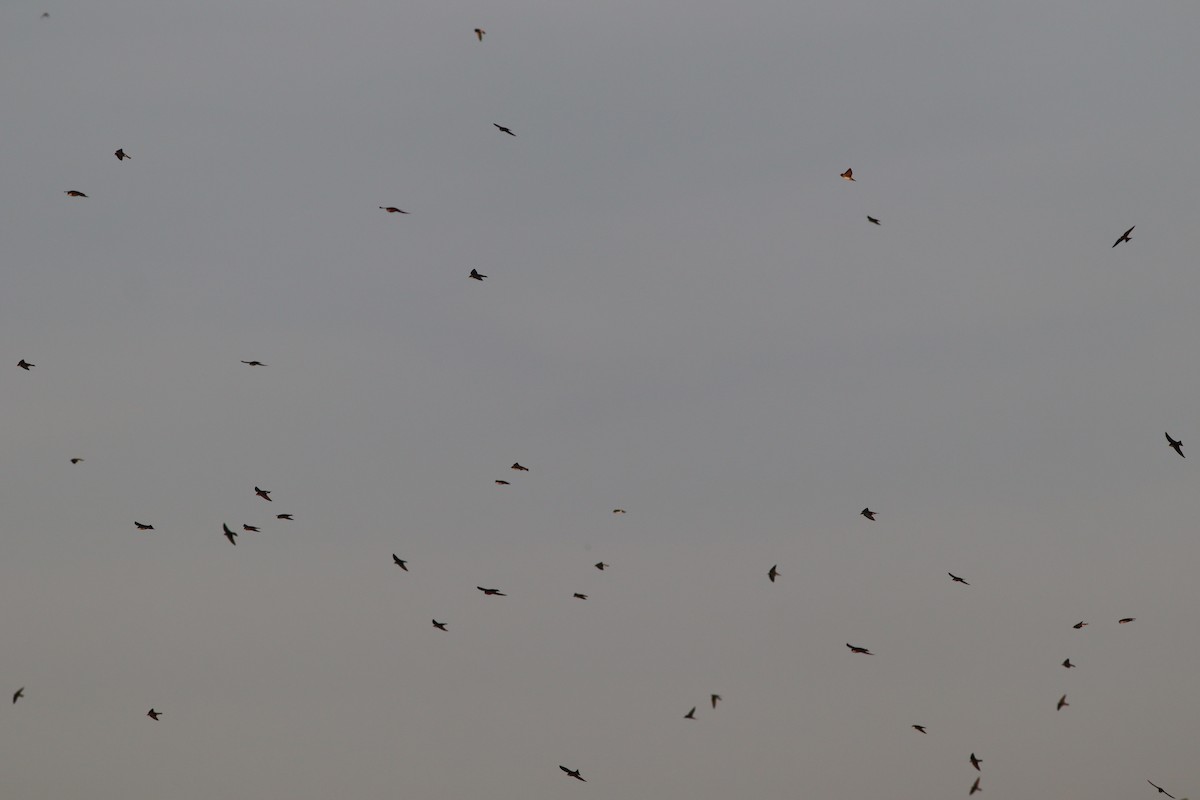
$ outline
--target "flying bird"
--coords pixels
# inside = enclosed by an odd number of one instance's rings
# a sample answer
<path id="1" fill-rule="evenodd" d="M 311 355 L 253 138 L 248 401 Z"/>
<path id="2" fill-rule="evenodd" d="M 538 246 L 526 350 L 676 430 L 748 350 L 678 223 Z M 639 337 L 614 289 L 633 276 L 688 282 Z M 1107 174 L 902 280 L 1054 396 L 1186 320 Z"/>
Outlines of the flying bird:
<path id="1" fill-rule="evenodd" d="M 1158 786 L 1148 779 L 1148 783 L 1156 789 L 1159 793 L 1164 794 L 1169 798 L 1175 800 L 1174 796 L 1165 791 L 1162 787 Z"/>
<path id="2" fill-rule="evenodd" d="M 855 181 L 853 174 L 853 170 L 849 168 L 844 172 L 840 174 L 842 178 L 848 181 Z"/>
<path id="3" fill-rule="evenodd" d="M 84 459 L 80 457 L 74 457 L 76 458 L 71 458 L 70 461 L 72 464 L 76 464 L 80 463 L 85 460 Z"/>
<path id="4" fill-rule="evenodd" d="M 433 619 L 432 622 L 433 627 L 443 631 L 447 631 L 447 626 L 446 628 L 447 623 L 440 623 L 435 619 Z"/>
<path id="5" fill-rule="evenodd" d="M 624 509 L 616 508 L 618 509 L 613 509 L 613 514 L 620 514 L 622 515 L 627 513 L 628 512 Z"/>
<path id="6" fill-rule="evenodd" d="M 604 562 L 598 562 L 594 565 L 598 570 L 602 571 L 611 565 Z"/>
<path id="7" fill-rule="evenodd" d="M 970 584 L 962 578 L 957 576 L 952 573 L 948 573 L 954 582 L 962 583 L 969 586 Z"/>
<path id="8" fill-rule="evenodd" d="M 981 778 L 977 778 L 974 783 L 969 793 L 969 796 L 977 792 L 981 792 L 982 791 L 980 786 Z"/>
<path id="9" fill-rule="evenodd" d="M 153 707 L 147 712 L 147 716 L 156 721 L 160 718 L 159 717 L 163 712 L 156 711 Z"/>
<path id="10" fill-rule="evenodd" d="M 771 582 L 774 583 L 777 576 L 780 574 L 777 569 L 777 565 L 773 565 L 771 569 L 768 572 L 768 577 Z"/>
<path id="11" fill-rule="evenodd" d="M 150 524 L 145 524 L 135 521 L 134 522 L 135 526 L 140 530 L 154 530 L 154 526 Z"/>
<path id="12" fill-rule="evenodd" d="M 248 361 L 242 360 L 241 363 L 254 367 L 257 366 L 269 366 L 264 363 L 256 360 Z"/>
<path id="13" fill-rule="evenodd" d="M 1061 666 L 1068 669 L 1077 667 L 1076 665 L 1071 663 L 1069 658 L 1068 658 L 1062 662 Z"/>
<path id="14" fill-rule="evenodd" d="M 384 210 L 390 213 L 408 214 L 411 212 L 404 211 L 396 207 L 378 207 L 382 210 Z"/>
<path id="15" fill-rule="evenodd" d="M 469 274 L 469 278 L 477 280 L 481 282 L 489 276 L 479 273 L 474 267 Z"/>
<path id="16" fill-rule="evenodd" d="M 1182 451 L 1182 441 L 1172 439 L 1169 435 L 1169 433 L 1165 433 L 1166 438 L 1170 447 L 1174 449 L 1181 457 L 1185 457 Z"/>
<path id="17" fill-rule="evenodd" d="M 583 600 L 587 600 L 588 599 L 588 595 L 580 593 L 574 593 L 572 597 Z"/>
<path id="18" fill-rule="evenodd" d="M 1067 696 L 1065 693 L 1060 699 L 1057 704 L 1057 710 L 1061 710 L 1064 707 L 1070 706 L 1067 700 Z"/>
<path id="19" fill-rule="evenodd" d="M 486 32 L 483 28 L 477 28 L 473 30 L 479 40 L 481 43 Z"/>
<path id="20" fill-rule="evenodd" d="M 393 554 L 393 560 L 396 566 L 400 567 L 403 571 L 408 571 L 406 564 L 408 563 L 404 560 L 400 559 L 396 554 Z"/>
<path id="21" fill-rule="evenodd" d="M 517 471 L 529 471 L 527 467 L 520 465 L 519 462 L 515 462 L 511 467 L 512 470 Z"/>
<path id="22" fill-rule="evenodd" d="M 114 155 L 117 157 L 119 161 L 126 159 L 131 159 L 131 157 L 124 152 L 123 148 L 115 151 Z"/>
<path id="23" fill-rule="evenodd" d="M 692 707 L 692 709 L 685 715 L 684 719 L 695 719 L 694 715 L 697 707 Z"/>
<path id="24" fill-rule="evenodd" d="M 486 595 L 507 596 L 507 595 L 499 590 L 495 589 L 490 589 L 479 586 L 476 587 Z"/>
<path id="25" fill-rule="evenodd" d="M 881 222 L 877 219 L 868 215 L 867 218 L 869 222 L 875 225 L 881 225 Z"/>
<path id="26" fill-rule="evenodd" d="M 278 519 L 293 521 L 293 514 L 277 514 L 276 517 Z"/>
<path id="27" fill-rule="evenodd" d="M 231 544 L 236 545 L 235 538 L 238 534 L 232 530 L 225 524 L 223 526 L 224 536 L 229 540 Z"/>
<path id="28" fill-rule="evenodd" d="M 1127 230 L 1112 246 L 1114 248 L 1121 243 L 1131 241 L 1131 237 L 1130 235 L 1136 226 L 1133 226 Z"/>
<path id="29" fill-rule="evenodd" d="M 243 524 L 243 530 L 249 532 L 261 532 L 260 528 L 246 524 Z"/>
<path id="30" fill-rule="evenodd" d="M 498 485 L 505 485 L 503 486 L 511 485 L 508 481 L 498 479 L 494 481 Z"/>
<path id="31" fill-rule="evenodd" d="M 579 770 L 571 770 L 564 766 L 560 765 L 560 769 L 564 771 L 567 775 L 581 781 L 586 782 L 586 780 L 581 777 Z"/>
<path id="32" fill-rule="evenodd" d="M 495 123 L 493 123 L 495 127 L 499 129 L 500 131 L 508 134 L 515 137 L 517 135 L 508 128 Z"/>
<path id="33" fill-rule="evenodd" d="M 979 766 L 983 760 L 977 758 L 973 752 L 970 755 L 969 760 L 972 765 L 977 771 L 981 771 Z"/>
<path id="34" fill-rule="evenodd" d="M 68 196 L 72 197 L 76 197 L 87 198 L 88 196 L 81 192 L 74 190 L 66 190 L 65 192 Z"/>
<path id="35" fill-rule="evenodd" d="M 1090 624 L 1084 621 L 1081 621 L 1072 626 L 1076 629 L 1082 629 Z"/>
<path id="36" fill-rule="evenodd" d="M 926 728 L 922 725 L 915 724 L 910 727 L 924 734 L 927 734 Z"/>
<path id="37" fill-rule="evenodd" d="M 259 496 L 268 501 L 272 501 L 273 502 L 270 496 L 271 492 L 270 490 L 263 490 L 256 486 L 254 488 L 254 493 Z"/>
<path id="38" fill-rule="evenodd" d="M 21 359 L 18 364 L 19 367 L 29 372 L 30 368 L 36 366 L 36 365 L 28 362 L 23 359 Z"/>
<path id="39" fill-rule="evenodd" d="M 1119 624 L 1124 624 L 1129 623 L 1135 621 L 1136 618 L 1129 617 L 1131 618 L 1123 618 L 1119 620 Z"/>
<path id="40" fill-rule="evenodd" d="M 871 511 L 869 507 L 864 509 L 859 513 L 871 521 L 875 521 L 875 517 L 878 512 Z"/>
<path id="41" fill-rule="evenodd" d="M 717 703 L 723 699 L 720 695 L 716 694 L 711 694 L 711 702 L 712 708 L 716 708 Z"/>
<path id="42" fill-rule="evenodd" d="M 24 687 L 20 687 L 12 696 L 12 703 L 14 704 L 20 699 L 24 696 Z"/>
<path id="43" fill-rule="evenodd" d="M 41 18 L 50 18 L 50 16 L 49 12 L 43 12 L 41 16 Z"/>
<path id="44" fill-rule="evenodd" d="M 846 645 L 850 650 L 853 653 L 873 655 L 867 648 L 863 647 L 854 646 L 846 642 Z"/>

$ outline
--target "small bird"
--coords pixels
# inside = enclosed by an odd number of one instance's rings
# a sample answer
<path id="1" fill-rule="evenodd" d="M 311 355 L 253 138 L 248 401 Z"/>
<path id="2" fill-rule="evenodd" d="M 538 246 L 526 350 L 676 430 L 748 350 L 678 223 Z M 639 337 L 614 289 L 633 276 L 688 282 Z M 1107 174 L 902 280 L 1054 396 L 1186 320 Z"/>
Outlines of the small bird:
<path id="1" fill-rule="evenodd" d="M 393 554 L 393 560 L 396 566 L 400 567 L 403 571 L 408 571 L 406 564 L 408 563 L 404 560 L 400 559 L 396 554 Z"/>
<path id="2" fill-rule="evenodd" d="M 278 519 L 293 521 L 293 514 L 277 514 L 276 517 Z"/>
<path id="3" fill-rule="evenodd" d="M 84 461 L 84 459 L 80 457 L 74 457 L 76 458 L 71 458 L 70 461 L 72 464 L 76 464 L 80 463 Z"/>
<path id="4" fill-rule="evenodd" d="M 469 278 L 477 280 L 481 282 L 489 276 L 480 273 L 475 269 L 473 267 L 469 275 Z"/>
<path id="5" fill-rule="evenodd" d="M 249 532 L 261 532 L 260 528 L 246 524 L 243 524 L 243 530 Z"/>
<path id="6" fill-rule="evenodd" d="M 512 470 L 517 471 L 529 471 L 527 467 L 520 465 L 519 462 L 515 462 L 511 467 Z"/>
<path id="7" fill-rule="evenodd" d="M 564 766 L 560 765 L 560 769 L 566 773 L 569 776 L 581 781 L 586 782 L 586 780 L 581 777 L 579 770 L 571 770 Z"/>
<path id="8" fill-rule="evenodd" d="M 1090 624 L 1084 621 L 1081 621 L 1072 626 L 1076 629 L 1082 629 Z"/>
<path id="9" fill-rule="evenodd" d="M 915 724 L 910 727 L 924 734 L 927 734 L 926 728 L 922 725 Z"/>
<path id="10" fill-rule="evenodd" d="M 476 587 L 486 595 L 507 596 L 507 595 L 499 590 L 495 589 L 490 589 L 479 586 Z"/>
<path id="11" fill-rule="evenodd" d="M 517 135 L 508 128 L 495 123 L 493 123 L 495 127 L 499 129 L 500 131 L 508 134 L 515 137 Z"/>
<path id="12" fill-rule="evenodd" d="M 29 372 L 30 368 L 36 366 L 36 365 L 28 362 L 23 359 L 21 359 L 18 364 L 19 367 Z"/>
<path id="13" fill-rule="evenodd" d="M 154 530 L 154 526 L 150 524 L 145 524 L 135 521 L 134 522 L 135 526 L 140 530 Z"/>
<path id="14" fill-rule="evenodd" d="M 1175 798 L 1161 787 L 1148 780 L 1148 783 L 1156 789 L 1159 793 L 1164 794 L 1169 798 L 1175 800 Z"/>
<path id="15" fill-rule="evenodd" d="M 969 586 L 970 584 L 962 578 L 957 576 L 952 573 L 948 573 L 954 582 L 962 583 Z"/>
<path id="16" fill-rule="evenodd" d="M 241 363 L 254 367 L 257 366 L 264 366 L 262 367 L 269 366 L 262 362 L 255 360 L 248 361 L 242 360 Z"/>
<path id="17" fill-rule="evenodd" d="M 715 709 L 718 702 L 724 699 L 720 695 L 716 694 L 711 694 L 711 704 L 713 709 Z"/>
<path id="18" fill-rule="evenodd" d="M 408 214 L 411 213 L 400 209 L 396 207 L 378 207 L 382 210 L 384 210 L 390 213 Z"/>
<path id="19" fill-rule="evenodd" d="M 1132 617 L 1128 618 L 1123 618 L 1118 621 L 1119 624 L 1124 624 L 1133 622 L 1137 618 L 1133 618 Z"/>
<path id="20" fill-rule="evenodd" d="M 123 148 L 115 151 L 114 155 L 117 157 L 119 161 L 126 159 L 131 159 L 131 157 L 124 152 Z"/>
<path id="21" fill-rule="evenodd" d="M 24 687 L 20 687 L 12 696 L 12 703 L 14 704 L 20 699 L 24 696 Z"/>
<path id="22" fill-rule="evenodd" d="M 1064 707 L 1070 706 L 1067 700 L 1067 696 L 1065 693 L 1060 699 L 1057 704 L 1057 710 L 1061 710 Z"/>
<path id="23" fill-rule="evenodd" d="M 481 43 L 486 32 L 483 28 L 477 28 L 473 30 L 478 39 Z"/>
<path id="24" fill-rule="evenodd" d="M 859 513 L 871 521 L 875 521 L 875 517 L 878 512 L 871 511 L 869 507 L 864 509 Z"/>
<path id="25" fill-rule="evenodd" d="M 1136 226 L 1133 226 L 1127 230 L 1112 246 L 1114 248 L 1121 243 L 1131 241 L 1131 237 L 1130 235 Z"/>
<path id="26" fill-rule="evenodd" d="M 872 217 L 868 214 L 867 218 L 869 222 L 875 225 L 881 225 L 881 221 L 876 218 Z"/>
<path id="27" fill-rule="evenodd" d="M 977 778 L 974 783 L 969 793 L 969 796 L 977 792 L 981 792 L 982 791 L 980 786 L 981 778 Z"/>
<path id="28" fill-rule="evenodd" d="M 511 485 L 508 481 L 498 479 L 494 481 L 498 485 L 505 485 L 503 486 Z"/>
<path id="29" fill-rule="evenodd" d="M 271 491 L 267 490 L 263 490 L 256 486 L 254 488 L 254 493 L 259 496 L 268 501 L 272 501 L 273 502 L 271 496 L 270 498 Z"/>
<path id="30" fill-rule="evenodd" d="M 854 646 L 848 643 L 845 644 L 850 650 L 853 653 L 873 655 L 868 649 L 864 647 Z"/>
<path id="31" fill-rule="evenodd" d="M 147 716 L 156 721 L 160 718 L 159 717 L 163 712 L 156 711 L 153 707 L 148 711 Z"/>
<path id="32" fill-rule="evenodd" d="M 697 707 L 692 707 L 692 709 L 685 715 L 684 719 L 695 719 L 694 715 Z"/>
<path id="33" fill-rule="evenodd" d="M 443 631 L 447 631 L 447 626 L 446 628 L 447 623 L 440 623 L 435 619 L 433 619 L 432 622 L 433 627 Z"/>
<path id="34" fill-rule="evenodd" d="M 88 196 L 81 192 L 74 190 L 66 190 L 65 192 L 68 196 L 72 197 L 76 197 L 87 198 Z"/>
<path id="35" fill-rule="evenodd" d="M 49 12 L 43 12 L 41 16 L 41 18 L 45 19 L 46 18 L 50 18 L 50 16 Z"/>
<path id="36" fill-rule="evenodd" d="M 1169 433 L 1165 433 L 1165 435 L 1170 447 L 1174 449 L 1181 457 L 1185 457 L 1182 451 L 1182 441 L 1172 439 L 1169 435 Z"/>
<path id="37" fill-rule="evenodd" d="M 223 526 L 224 536 L 229 540 L 231 544 L 236 545 L 235 538 L 238 534 L 232 530 L 225 524 Z"/>
<path id="38" fill-rule="evenodd" d="M 604 562 L 598 562 L 593 566 L 601 571 L 605 570 L 610 565 Z"/>
<path id="39" fill-rule="evenodd" d="M 969 760 L 972 765 L 977 771 L 981 771 L 979 766 L 983 760 L 977 758 L 973 752 L 970 755 Z"/>
<path id="40" fill-rule="evenodd" d="M 1068 669 L 1077 667 L 1076 665 L 1071 663 L 1069 658 L 1068 658 L 1062 662 L 1061 666 Z"/>
<path id="41" fill-rule="evenodd" d="M 853 170 L 849 168 L 844 172 L 840 174 L 842 178 L 848 181 L 855 181 L 853 174 Z"/>
<path id="42" fill-rule="evenodd" d="M 574 593 L 572 597 L 583 600 L 587 600 L 588 599 L 588 595 L 580 593 Z"/>
<path id="43" fill-rule="evenodd" d="M 771 569 L 768 572 L 768 576 L 769 580 L 773 583 L 775 582 L 777 576 L 781 574 L 777 569 L 777 565 L 773 565 Z"/>
<path id="44" fill-rule="evenodd" d="M 612 514 L 620 514 L 622 515 L 627 513 L 626 509 L 617 508 L 613 510 Z"/>

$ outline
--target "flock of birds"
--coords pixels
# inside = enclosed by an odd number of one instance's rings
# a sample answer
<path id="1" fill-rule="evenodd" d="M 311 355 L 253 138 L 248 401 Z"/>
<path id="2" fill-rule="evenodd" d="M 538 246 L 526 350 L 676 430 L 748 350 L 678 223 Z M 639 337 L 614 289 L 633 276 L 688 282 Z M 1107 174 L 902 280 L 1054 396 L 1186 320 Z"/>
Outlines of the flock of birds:
<path id="1" fill-rule="evenodd" d="M 507 593 L 496 588 L 477 586 L 478 591 L 488 597 L 508 597 Z M 222 534 L 232 545 L 236 545 L 239 533 L 222 522 Z M 581 782 L 586 782 L 580 771 L 560 764 L 559 768 L 566 776 Z M 851 654 L 874 655 L 868 647 L 847 643 L 845 645 Z M 1180 457 L 1185 457 L 1182 449 L 1183 443 L 1164 433 L 1168 444 Z M 405 572 L 409 571 L 408 561 L 393 552 L 392 557 L 394 565 Z M 981 773 L 982 760 L 972 751 L 967 760 L 977 773 Z M 768 580 L 773 584 L 783 575 L 775 563 L 767 572 Z M 271 491 L 255 486 L 253 490 L 255 496 L 272 503 Z M 1112 247 L 1131 241 L 1134 225 L 1117 238 Z M 981 776 L 977 775 L 969 788 L 969 796 L 982 791 Z M 377 207 L 389 214 L 409 215 L 410 212 L 394 206 Z M 878 513 L 865 506 L 859 514 L 871 522 L 876 521 Z M 63 192 L 70 198 L 88 199 L 90 195 L 75 189 Z M 155 531 L 154 525 L 135 520 L 133 524 L 138 531 Z M 448 633 L 448 622 L 433 618 L 431 627 Z M 159 721 L 164 712 L 151 707 L 145 716 L 154 721 Z M 261 526 L 244 523 L 240 526 L 243 532 L 261 533 Z M 513 137 L 517 135 L 510 128 L 498 123 L 491 123 L 498 131 Z M 1160 794 L 1175 800 L 1175 796 L 1148 779 L 1148 783 Z M 480 282 L 489 277 L 472 268 L 467 277 Z M 120 161 L 133 159 L 123 148 L 118 148 L 113 155 Z M 12 695 L 13 705 L 25 697 L 25 687 L 21 686 Z M 850 183 L 856 181 L 852 168 L 848 168 L 839 176 Z M 970 586 L 969 581 L 951 572 L 947 572 L 952 582 Z M 28 372 L 37 365 L 22 358 L 16 365 Z M 1055 704 L 1058 711 L 1070 706 L 1064 693 Z M 253 367 L 267 367 L 266 363 L 256 360 L 242 360 L 242 364 Z M 515 461 L 509 469 L 516 472 L 529 472 L 528 468 Z M 682 718 L 695 721 L 697 706 L 692 706 Z M 922 734 L 928 734 L 927 725 L 912 723 L 911 728 Z M 718 694 L 711 694 L 709 701 L 713 710 L 723 698 Z M 277 513 L 274 519 L 288 521 L 295 519 L 291 513 Z M 871 225 L 882 226 L 881 219 L 869 215 L 865 218 Z M 486 31 L 475 27 L 474 32 L 479 42 L 483 41 Z M 1077 666 L 1068 658 L 1061 662 L 1062 668 L 1073 669 Z M 596 570 L 603 571 L 611 565 L 602 561 L 593 564 Z M 1077 631 L 1090 624 L 1082 620 L 1071 626 Z M 1126 617 L 1117 621 L 1122 625 L 1134 622 L 1136 618 Z M 622 508 L 614 508 L 611 513 L 623 516 L 627 511 Z M 84 461 L 83 457 L 72 457 L 69 462 L 76 465 Z M 508 480 L 496 479 L 495 484 L 502 486 L 511 485 Z M 575 599 L 588 600 L 587 594 L 573 593 Z M 43 13 L 41 18 L 48 18 L 50 13 Z"/>

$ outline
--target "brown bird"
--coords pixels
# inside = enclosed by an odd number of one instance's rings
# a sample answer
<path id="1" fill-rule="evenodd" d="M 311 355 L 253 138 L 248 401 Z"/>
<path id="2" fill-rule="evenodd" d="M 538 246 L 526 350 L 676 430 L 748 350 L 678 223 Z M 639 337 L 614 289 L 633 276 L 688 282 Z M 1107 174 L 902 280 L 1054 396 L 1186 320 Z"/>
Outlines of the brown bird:
<path id="1" fill-rule="evenodd" d="M 443 631 L 447 631 L 447 626 L 446 628 L 447 623 L 440 623 L 435 619 L 433 619 L 432 622 L 433 627 Z"/>
<path id="2" fill-rule="evenodd" d="M 137 529 L 145 531 L 146 530 L 154 530 L 153 525 L 149 524 L 143 524 L 139 522 L 135 521 L 134 523 Z"/>
<path id="3" fill-rule="evenodd" d="M 1119 624 L 1124 624 L 1129 623 L 1135 621 L 1136 618 L 1129 617 L 1131 618 L 1123 618 L 1119 620 Z"/>
<path id="4" fill-rule="evenodd" d="M 1170 447 L 1174 449 L 1181 457 L 1185 457 L 1182 451 L 1182 441 L 1172 439 L 1169 435 L 1169 433 L 1165 433 L 1165 435 Z"/>
<path id="5" fill-rule="evenodd" d="M 235 538 L 238 534 L 232 530 L 225 524 L 223 526 L 224 536 L 229 540 L 231 544 L 236 545 Z"/>
<path id="6" fill-rule="evenodd" d="M 489 276 L 479 273 L 474 267 L 469 274 L 469 278 L 474 279 L 481 282 Z"/>
<path id="7" fill-rule="evenodd" d="M 881 221 L 869 215 L 868 214 L 867 218 L 869 222 L 875 225 L 881 225 Z"/>
<path id="8" fill-rule="evenodd" d="M 500 131 L 508 134 L 515 137 L 517 135 L 508 128 L 495 123 L 493 123 L 495 127 L 499 129 Z"/>
<path id="9" fill-rule="evenodd" d="M 527 467 L 520 465 L 519 462 L 515 462 L 511 467 L 512 470 L 517 471 L 529 471 Z"/>
<path id="10" fill-rule="evenodd" d="M 80 457 L 74 457 L 76 458 L 71 458 L 70 461 L 73 464 L 77 464 L 83 461 L 84 461 L 84 459 Z"/>
<path id="11" fill-rule="evenodd" d="M 243 360 L 241 363 L 254 367 L 259 366 L 269 366 L 264 363 L 256 360 L 248 361 Z"/>
<path id="12" fill-rule="evenodd" d="M 1077 666 L 1071 663 L 1069 658 L 1063 661 L 1061 665 L 1062 666 L 1069 669 Z"/>
<path id="13" fill-rule="evenodd" d="M 980 786 L 981 778 L 977 778 L 974 783 L 969 793 L 969 796 L 977 792 L 981 792 L 982 791 Z"/>
<path id="14" fill-rule="evenodd" d="M 845 644 L 850 650 L 853 653 L 873 655 L 868 649 L 864 647 L 854 646 L 848 643 Z"/>
<path id="15" fill-rule="evenodd" d="M 981 771 L 979 766 L 983 760 L 977 758 L 973 752 L 970 755 L 969 760 L 972 765 L 977 771 Z"/>
<path id="16" fill-rule="evenodd" d="M 18 364 L 19 367 L 29 372 L 30 368 L 36 366 L 36 365 L 28 362 L 23 359 L 21 359 Z"/>
<path id="17" fill-rule="evenodd" d="M 483 28 L 475 28 L 474 31 L 479 41 L 482 42 L 484 36 L 486 32 Z"/>
<path id="18" fill-rule="evenodd" d="M 1157 789 L 1158 792 L 1165 795 L 1173 800 L 1175 800 L 1174 796 L 1165 791 L 1163 788 L 1158 786 L 1148 779 L 1148 783 L 1152 786 Z"/>
<path id="19" fill-rule="evenodd" d="M 1130 235 L 1136 226 L 1132 226 L 1120 237 L 1116 241 L 1112 246 L 1114 248 L 1121 243 L 1131 241 L 1131 237 Z"/>
<path id="20" fill-rule="evenodd" d="M 773 583 L 775 582 L 777 576 L 781 574 L 777 569 L 777 565 L 773 565 L 773 566 L 768 572 L 768 576 L 769 580 Z"/>
<path id="21" fill-rule="evenodd" d="M 503 486 L 511 485 L 508 481 L 498 479 L 494 481 L 498 485 L 505 485 Z"/>
<path id="22" fill-rule="evenodd" d="M 400 567 L 403 571 L 408 571 L 406 564 L 408 563 L 406 561 L 401 559 L 395 554 L 393 554 L 393 559 L 396 566 Z"/>
<path id="23" fill-rule="evenodd" d="M 627 513 L 625 509 L 615 508 L 617 509 L 613 509 L 613 514 L 620 514 L 622 515 Z"/>
<path id="24" fill-rule="evenodd" d="M 970 584 L 962 578 L 957 576 L 952 573 L 948 573 L 954 582 L 962 583 L 969 586 Z"/>
<path id="25" fill-rule="evenodd" d="M 1057 710 L 1061 710 L 1064 707 L 1070 706 L 1066 699 L 1068 695 L 1064 694 L 1060 699 L 1057 704 Z"/>
<path id="26" fill-rule="evenodd" d="M 848 181 L 855 181 L 853 174 L 853 170 L 848 168 L 845 172 L 841 173 L 842 178 Z"/>
<path id="27" fill-rule="evenodd" d="M 572 597 L 583 600 L 587 600 L 588 599 L 588 595 L 580 593 L 574 593 Z"/>
<path id="28" fill-rule="evenodd" d="M 604 562 L 598 562 L 594 565 L 598 570 L 602 571 L 611 565 Z"/>
<path id="29" fill-rule="evenodd" d="M 131 159 L 131 156 L 127 155 L 122 149 L 117 149 L 114 154 L 118 159 L 120 161 L 126 159 Z"/>
<path id="30" fill-rule="evenodd" d="M 257 527 L 246 524 L 243 524 L 243 530 L 249 532 L 261 532 L 259 528 Z"/>
<path id="31" fill-rule="evenodd" d="M 156 711 L 153 707 L 148 711 L 147 716 L 156 721 L 160 718 L 159 717 L 163 712 Z"/>
<path id="32" fill-rule="evenodd" d="M 14 704 L 20 699 L 24 696 L 24 687 L 20 687 L 12 696 L 12 703 Z"/>
<path id="33" fill-rule="evenodd" d="M 74 190 L 66 190 L 65 192 L 68 196 L 72 197 L 76 197 L 87 198 L 88 196 L 81 192 Z"/>
<path id="34" fill-rule="evenodd" d="M 716 707 L 717 703 L 723 699 L 720 695 L 716 694 L 711 694 L 711 704 L 713 709 L 717 708 Z"/>
<path id="35" fill-rule="evenodd" d="M 390 213 L 408 214 L 411 213 L 402 210 L 396 207 L 378 207 L 382 210 L 384 210 Z"/>
<path id="36" fill-rule="evenodd" d="M 293 521 L 293 514 L 277 514 L 276 517 L 278 519 Z"/>
<path id="37" fill-rule="evenodd" d="M 560 769 L 564 771 L 567 775 L 581 781 L 586 782 L 581 776 L 579 770 L 572 770 L 560 765 Z"/>
<path id="38" fill-rule="evenodd" d="M 503 596 L 501 597 L 508 596 L 499 590 L 495 589 L 490 589 L 479 586 L 476 587 L 486 595 L 491 596 Z"/>
<path id="39" fill-rule="evenodd" d="M 870 511 L 869 507 L 864 509 L 859 513 L 871 521 L 875 521 L 875 517 L 877 512 Z"/>
<path id="40" fill-rule="evenodd" d="M 692 707 L 692 709 L 685 715 L 684 719 L 695 719 L 694 715 L 697 707 Z"/>
<path id="41" fill-rule="evenodd" d="M 1090 624 L 1084 621 L 1081 621 L 1072 626 L 1076 629 L 1082 629 Z"/>
<path id="42" fill-rule="evenodd" d="M 911 726 L 914 730 L 915 729 L 924 734 L 927 734 L 926 728 L 922 725 L 915 724 Z"/>
<path id="43" fill-rule="evenodd" d="M 259 496 L 268 501 L 272 501 L 273 502 L 271 496 L 270 498 L 271 491 L 267 490 L 263 490 L 256 486 L 254 488 L 254 493 Z"/>

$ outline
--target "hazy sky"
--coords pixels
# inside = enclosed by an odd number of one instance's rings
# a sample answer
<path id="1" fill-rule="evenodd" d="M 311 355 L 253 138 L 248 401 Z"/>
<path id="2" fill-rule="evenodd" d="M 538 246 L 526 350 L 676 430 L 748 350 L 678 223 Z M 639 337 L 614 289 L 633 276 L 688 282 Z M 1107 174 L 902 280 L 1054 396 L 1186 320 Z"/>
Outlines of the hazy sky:
<path id="1" fill-rule="evenodd" d="M 26 686 L 21 702 L 0 701 L 0 797 L 108 800 L 402 798 L 965 798 L 978 773 L 987 799 L 1036 796 L 1155 800 L 1150 778 L 1180 798 L 1198 791 L 1200 544 L 1195 522 L 1200 445 L 1197 297 L 1197 7 L 1194 3 L 664 2 L 78 2 L 0 0 L 1 383 L 6 420 L 0 472 L 0 697 Z M 261 525 L 230 547 L 220 526 Z M 1183 440 L 1186 461 L 1168 448 L 1163 432 Z"/>

